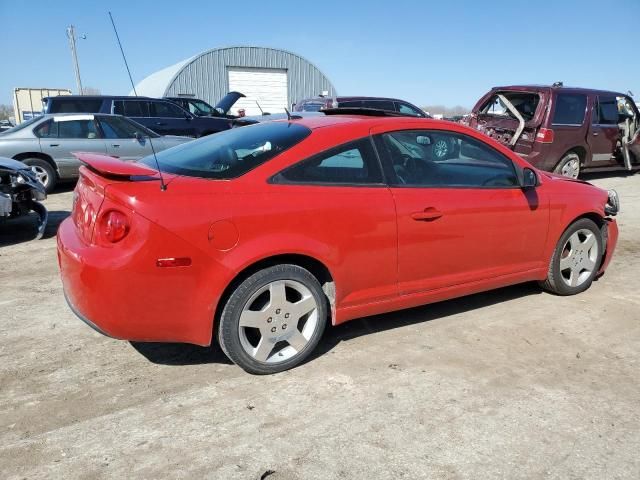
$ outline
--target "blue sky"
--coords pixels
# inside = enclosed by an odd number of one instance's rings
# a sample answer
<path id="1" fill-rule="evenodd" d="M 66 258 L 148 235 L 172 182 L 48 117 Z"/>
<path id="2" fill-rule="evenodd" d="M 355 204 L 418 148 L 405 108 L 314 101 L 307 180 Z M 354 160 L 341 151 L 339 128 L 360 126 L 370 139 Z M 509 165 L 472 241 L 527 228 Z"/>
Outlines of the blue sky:
<path id="1" fill-rule="evenodd" d="M 10 103 L 13 87 L 75 87 L 71 58 L 65 33 L 66 26 L 73 23 L 88 39 L 79 41 L 78 49 L 83 85 L 100 89 L 105 94 L 128 94 L 130 86 L 106 11 L 112 10 L 136 82 L 157 70 L 208 49 L 233 45 L 269 46 L 294 51 L 314 63 L 331 79 L 339 93 L 401 97 L 419 105 L 434 104 L 470 106 L 493 85 L 520 83 L 551 83 L 558 80 L 574 85 L 634 92 L 640 99 L 640 58 L 637 34 L 640 23 L 640 0 L 535 2 L 527 1 L 379 1 L 355 2 L 326 0 L 319 2 L 262 0 L 224 1 L 32 1 L 0 0 L 0 17 L 2 25 L 2 68 L 0 76 L 0 103 Z"/>

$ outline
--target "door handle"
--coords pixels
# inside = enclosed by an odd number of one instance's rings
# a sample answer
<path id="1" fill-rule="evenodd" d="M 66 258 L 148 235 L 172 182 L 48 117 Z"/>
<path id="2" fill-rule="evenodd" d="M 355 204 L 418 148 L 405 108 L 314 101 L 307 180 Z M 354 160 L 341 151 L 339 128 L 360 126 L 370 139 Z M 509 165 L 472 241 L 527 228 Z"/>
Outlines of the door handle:
<path id="1" fill-rule="evenodd" d="M 155 124 L 159 126 L 165 125 L 165 123 L 163 122 L 156 122 Z"/>
<path id="2" fill-rule="evenodd" d="M 597 132 L 593 132 L 592 134 L 593 136 L 597 136 L 600 134 Z"/>
<path id="3" fill-rule="evenodd" d="M 118 148 L 121 146 L 118 144 L 112 144 L 112 147 Z"/>
<path id="4" fill-rule="evenodd" d="M 423 211 L 415 212 L 411 214 L 412 219 L 419 221 L 432 221 L 437 219 L 443 216 L 442 212 L 432 207 L 427 207 Z"/>
<path id="5" fill-rule="evenodd" d="M 60 145 L 58 144 L 51 144 L 48 146 L 53 147 L 57 147 Z"/>

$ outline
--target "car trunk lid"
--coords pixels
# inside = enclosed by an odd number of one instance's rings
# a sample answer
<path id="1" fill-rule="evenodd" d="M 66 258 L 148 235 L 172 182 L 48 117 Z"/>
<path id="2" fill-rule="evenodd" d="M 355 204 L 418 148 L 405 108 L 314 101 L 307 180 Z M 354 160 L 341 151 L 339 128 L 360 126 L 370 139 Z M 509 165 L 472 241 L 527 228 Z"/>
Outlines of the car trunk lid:
<path id="1" fill-rule="evenodd" d="M 241 98 L 245 97 L 245 95 L 237 91 L 233 91 L 228 93 L 216 104 L 215 108 L 221 110 L 226 115 L 236 102 Z"/>

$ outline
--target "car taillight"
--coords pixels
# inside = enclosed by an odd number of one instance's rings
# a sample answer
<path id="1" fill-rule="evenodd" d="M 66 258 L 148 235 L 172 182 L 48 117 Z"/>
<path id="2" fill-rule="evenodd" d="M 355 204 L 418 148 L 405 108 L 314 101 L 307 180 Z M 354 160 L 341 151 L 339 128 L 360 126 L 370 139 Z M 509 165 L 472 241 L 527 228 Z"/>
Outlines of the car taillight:
<path id="1" fill-rule="evenodd" d="M 103 239 L 110 243 L 116 243 L 122 240 L 129 233 L 130 225 L 127 216 L 122 212 L 115 210 L 110 210 L 103 215 L 100 221 L 99 232 Z"/>
<path id="2" fill-rule="evenodd" d="M 536 135 L 536 141 L 540 143 L 552 143 L 554 140 L 554 131 L 551 129 L 544 128 L 540 128 Z"/>

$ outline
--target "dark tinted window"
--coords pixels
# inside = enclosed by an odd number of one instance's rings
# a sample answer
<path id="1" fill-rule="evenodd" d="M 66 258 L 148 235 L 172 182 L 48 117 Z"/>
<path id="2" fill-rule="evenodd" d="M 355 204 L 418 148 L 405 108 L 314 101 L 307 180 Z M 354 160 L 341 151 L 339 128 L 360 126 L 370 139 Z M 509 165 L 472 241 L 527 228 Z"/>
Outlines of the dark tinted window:
<path id="1" fill-rule="evenodd" d="M 259 124 L 227 130 L 157 153 L 157 159 L 163 171 L 188 176 L 218 179 L 228 179 L 240 176 L 262 164 L 295 145 L 311 134 L 311 130 L 299 124 L 280 122 L 267 122 Z M 142 163 L 155 168 L 154 156 L 148 156 L 141 160 Z"/>
<path id="2" fill-rule="evenodd" d="M 356 108 L 364 106 L 362 101 L 342 101 L 340 102 L 339 103 L 339 107 L 344 108 Z"/>
<path id="3" fill-rule="evenodd" d="M 102 99 L 92 99 L 62 98 L 54 97 L 49 100 L 50 107 L 48 113 L 96 113 L 100 111 L 102 103 Z"/>
<path id="4" fill-rule="evenodd" d="M 59 123 L 55 122 L 51 119 L 43 123 L 34 129 L 34 133 L 37 137 L 42 138 L 58 138 L 58 127 Z"/>
<path id="5" fill-rule="evenodd" d="M 122 101 L 114 101 L 114 109 L 113 113 L 130 117 L 149 117 L 149 109 L 147 101 L 135 100 L 126 100 Z"/>
<path id="6" fill-rule="evenodd" d="M 582 94 L 576 94 L 560 93 L 556 95 L 555 108 L 552 124 L 572 125 L 582 125 L 585 113 L 587 101 L 587 96 Z"/>
<path id="7" fill-rule="evenodd" d="M 379 149 L 397 177 L 394 184 L 421 187 L 450 187 L 495 188 L 514 187 L 519 185 L 512 162 L 506 157 L 480 141 L 465 135 L 441 131 L 416 130 L 385 133 L 376 139 Z"/>
<path id="8" fill-rule="evenodd" d="M 149 131 L 121 117 L 100 117 L 98 120 L 105 137 L 109 139 L 122 139 L 135 138 L 136 134 L 137 133 L 143 136 L 150 136 Z"/>
<path id="9" fill-rule="evenodd" d="M 176 118 L 185 118 L 185 112 L 176 105 L 172 103 L 168 102 L 152 101 L 154 102 L 150 102 L 151 106 L 151 117 Z"/>
<path id="10" fill-rule="evenodd" d="M 291 182 L 334 184 L 359 184 L 382 183 L 382 176 L 378 162 L 369 137 L 360 140 L 339 146 L 303 161 L 279 174 L 278 179 Z"/>
<path id="11" fill-rule="evenodd" d="M 371 108 L 384 110 L 391 111 L 395 111 L 395 107 L 393 101 L 370 100 L 366 100 L 361 103 L 364 108 Z"/>
<path id="12" fill-rule="evenodd" d="M 618 111 L 617 102 L 615 97 L 607 97 L 599 96 L 597 103 L 597 111 L 594 115 L 595 123 L 602 124 L 618 124 Z"/>
<path id="13" fill-rule="evenodd" d="M 93 120 L 66 120 L 58 122 L 58 137 L 62 139 L 64 138 L 69 139 L 94 139 L 99 137 Z"/>

